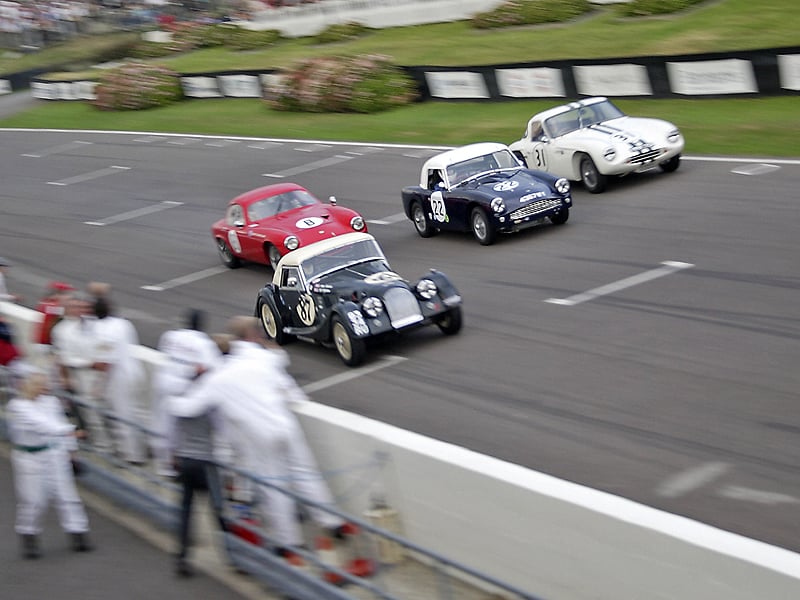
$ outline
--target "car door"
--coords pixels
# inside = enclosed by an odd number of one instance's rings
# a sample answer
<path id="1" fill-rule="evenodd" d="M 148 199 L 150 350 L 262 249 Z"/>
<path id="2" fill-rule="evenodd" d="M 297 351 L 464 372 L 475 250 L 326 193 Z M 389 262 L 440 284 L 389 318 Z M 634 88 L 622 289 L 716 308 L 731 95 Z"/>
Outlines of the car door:
<path id="1" fill-rule="evenodd" d="M 225 222 L 222 228 L 227 243 L 235 256 L 242 258 L 246 258 L 244 254 L 242 241 L 245 236 L 243 234 L 245 223 L 244 211 L 241 205 L 235 203 L 229 205 L 226 212 Z"/>
<path id="2" fill-rule="evenodd" d="M 287 310 L 285 317 L 288 321 L 286 325 L 297 327 L 313 327 L 319 320 L 313 295 L 305 289 L 301 279 L 298 267 L 292 266 L 283 266 L 281 273 L 279 288 L 280 296 Z"/>

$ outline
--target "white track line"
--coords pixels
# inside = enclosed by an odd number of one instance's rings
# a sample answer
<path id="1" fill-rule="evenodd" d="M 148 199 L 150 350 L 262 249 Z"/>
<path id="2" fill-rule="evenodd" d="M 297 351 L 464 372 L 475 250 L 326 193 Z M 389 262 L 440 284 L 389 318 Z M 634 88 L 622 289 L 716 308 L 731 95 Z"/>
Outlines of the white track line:
<path id="1" fill-rule="evenodd" d="M 142 216 L 182 205 L 182 202 L 172 201 L 164 201 L 158 204 L 130 211 L 116 215 L 100 221 L 85 221 L 84 224 L 96 226 L 105 226 L 123 221 L 130 220 Z"/>
<path id="2" fill-rule="evenodd" d="M 276 173 L 266 173 L 262 175 L 266 177 L 279 178 L 293 176 L 302 173 L 337 164 L 353 159 L 354 156 L 337 155 L 335 156 L 323 159 L 295 167 Z"/>
<path id="3" fill-rule="evenodd" d="M 302 388 L 305 393 L 310 394 L 368 374 L 373 372 L 387 368 L 407 360 L 405 357 L 389 355 L 382 358 L 374 364 L 346 371 L 306 385 Z"/>
<path id="4" fill-rule="evenodd" d="M 693 264 L 674 261 L 663 261 L 661 267 L 654 269 L 608 284 L 563 299 L 551 298 L 543 301 L 548 303 L 565 306 L 573 306 L 596 298 L 602 296 L 611 294 L 642 283 L 674 273 L 680 270 L 690 268 L 694 266 Z"/>
<path id="5" fill-rule="evenodd" d="M 656 492 L 659 496 L 671 498 L 682 496 L 709 483 L 714 480 L 720 477 L 731 468 L 728 464 L 720 462 L 709 462 L 681 472 L 665 480 L 657 487 Z"/>
<path id="6" fill-rule="evenodd" d="M 77 148 L 83 145 L 91 145 L 93 142 L 81 141 L 75 141 L 73 142 L 53 147 L 36 154 L 29 153 L 23 154 L 20 156 L 35 158 L 39 158 L 58 153 L 63 152 Z"/>
<path id="7" fill-rule="evenodd" d="M 162 291 L 197 281 L 203 279 L 228 271 L 227 267 L 221 266 L 216 266 L 170 280 L 157 284 L 141 286 L 141 289 L 152 291 Z"/>
<path id="8" fill-rule="evenodd" d="M 128 170 L 130 170 L 130 167 L 112 165 L 112 166 L 76 176 L 56 181 L 50 181 L 46 183 L 49 185 L 65 186 L 95 179 Z"/>
<path id="9" fill-rule="evenodd" d="M 396 223 L 402 221 L 406 219 L 405 213 L 401 212 L 381 219 L 373 220 L 368 220 L 367 223 L 372 224 L 384 225 L 388 225 Z"/>

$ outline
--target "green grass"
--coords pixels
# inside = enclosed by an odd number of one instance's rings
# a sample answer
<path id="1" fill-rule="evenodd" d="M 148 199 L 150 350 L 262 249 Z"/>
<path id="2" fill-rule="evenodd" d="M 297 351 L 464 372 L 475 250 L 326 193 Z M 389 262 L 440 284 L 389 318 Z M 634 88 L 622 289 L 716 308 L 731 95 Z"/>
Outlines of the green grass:
<path id="1" fill-rule="evenodd" d="M 350 42 L 320 45 L 311 38 L 289 39 L 262 51 L 236 52 L 217 48 L 188 53 L 163 62 L 182 73 L 237 69 L 262 69 L 286 65 L 299 58 L 344 53 L 378 53 L 392 55 L 396 63 L 407 65 L 474 65 L 579 58 L 680 54 L 798 45 L 796 23 L 800 21 L 800 3 L 796 0 L 712 0 L 677 15 L 625 20 L 606 8 L 568 24 L 479 31 L 462 22 L 380 30 Z M 559 103 L 555 100 L 478 103 L 432 101 L 373 115 L 299 114 L 271 111 L 259 100 L 192 100 L 165 108 L 122 113 L 103 113 L 84 103 L 53 102 L 0 121 L 0 127 L 135 130 L 377 142 L 454 145 L 483 140 L 511 141 L 519 137 L 530 114 Z M 800 156 L 798 97 L 785 97 L 754 99 L 621 100 L 617 103 L 630 114 L 665 118 L 679 125 L 687 138 L 687 152 L 706 154 L 736 154 L 756 156 Z M 0 60 L 0 72 L 13 72 L 9 60 Z M 70 55 L 67 45 L 48 58 Z"/>
<path id="2" fill-rule="evenodd" d="M 287 113 L 270 110 L 263 102 L 253 99 L 189 100 L 176 105 L 143 111 L 101 112 L 82 102 L 49 102 L 31 110 L 0 121 L 0 127 L 116 130 L 215 134 L 219 135 L 443 145 L 455 145 L 488 140 L 508 143 L 520 137 L 528 118 L 535 112 L 554 105 L 554 101 L 516 101 L 489 103 L 431 101 L 372 115 Z M 687 139 L 687 152 L 698 154 L 732 154 L 756 156 L 800 156 L 798 97 L 788 96 L 756 99 L 704 100 L 621 100 L 616 103 L 629 114 L 663 118 L 678 124 Z"/>

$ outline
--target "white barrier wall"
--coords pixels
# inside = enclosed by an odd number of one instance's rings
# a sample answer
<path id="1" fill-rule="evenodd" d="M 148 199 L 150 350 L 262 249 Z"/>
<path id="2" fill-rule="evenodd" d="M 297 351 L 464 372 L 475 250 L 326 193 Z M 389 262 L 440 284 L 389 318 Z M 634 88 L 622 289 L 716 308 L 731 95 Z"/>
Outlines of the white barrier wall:
<path id="1" fill-rule="evenodd" d="M 795 553 L 524 468 L 351 413 L 312 402 L 304 402 L 295 409 L 323 470 L 335 474 L 330 480 L 344 510 L 361 515 L 369 506 L 373 495 L 379 495 L 400 513 L 404 536 L 413 542 L 543 598 L 563 600 L 615 599 L 715 599 L 736 600 L 800 598 L 800 555 Z M 0 302 L 0 311 L 23 336 L 40 317 L 32 310 Z M 140 346 L 138 356 L 150 366 L 161 357 L 156 351 Z"/>

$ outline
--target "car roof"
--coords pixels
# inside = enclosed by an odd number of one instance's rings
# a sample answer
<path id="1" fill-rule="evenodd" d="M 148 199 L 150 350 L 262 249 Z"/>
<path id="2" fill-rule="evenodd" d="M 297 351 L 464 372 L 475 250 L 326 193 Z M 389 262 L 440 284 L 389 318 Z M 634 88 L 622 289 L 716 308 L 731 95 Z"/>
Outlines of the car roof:
<path id="1" fill-rule="evenodd" d="M 561 113 L 579 108 L 583 106 L 589 106 L 600 102 L 607 101 L 607 98 L 598 96 L 583 99 L 558 106 L 538 113 L 531 118 L 530 121 L 536 120 L 538 121 L 542 121 Z"/>
<path id="2" fill-rule="evenodd" d="M 427 171 L 431 169 L 442 169 L 452 164 L 461 162 L 468 159 L 488 154 L 500 150 L 508 150 L 508 146 L 504 144 L 495 142 L 481 142 L 463 146 L 449 150 L 428 159 L 423 166 L 423 171 Z"/>
<path id="3" fill-rule="evenodd" d="M 315 242 L 306 246 L 301 247 L 284 255 L 279 263 L 279 267 L 276 271 L 276 276 L 281 267 L 286 266 L 297 266 L 305 260 L 312 257 L 336 248 L 367 240 L 376 240 L 373 236 L 367 233 L 361 232 L 351 232 Z"/>
<path id="4" fill-rule="evenodd" d="M 281 183 L 273 184 L 257 188 L 243 193 L 230 200 L 229 204 L 239 204 L 245 206 L 257 201 L 280 194 L 291 191 L 299 190 L 308 191 L 297 183 L 283 182 Z"/>

